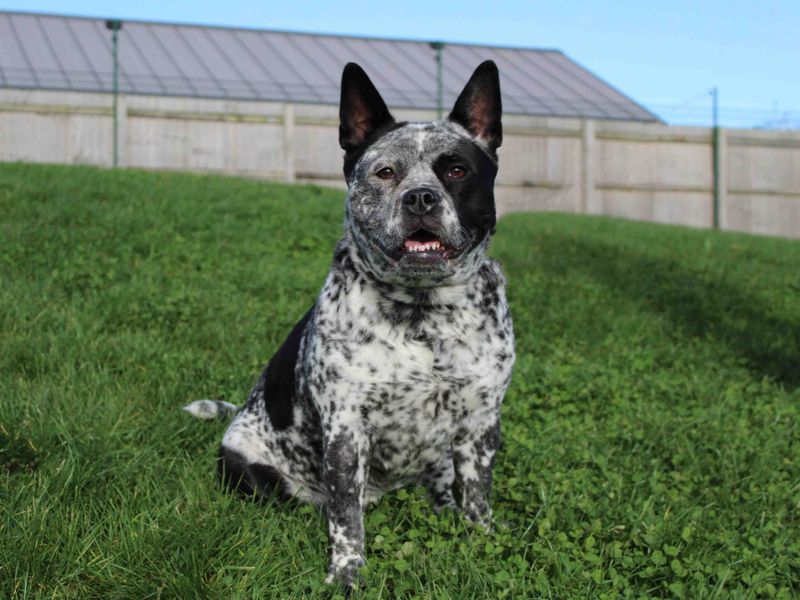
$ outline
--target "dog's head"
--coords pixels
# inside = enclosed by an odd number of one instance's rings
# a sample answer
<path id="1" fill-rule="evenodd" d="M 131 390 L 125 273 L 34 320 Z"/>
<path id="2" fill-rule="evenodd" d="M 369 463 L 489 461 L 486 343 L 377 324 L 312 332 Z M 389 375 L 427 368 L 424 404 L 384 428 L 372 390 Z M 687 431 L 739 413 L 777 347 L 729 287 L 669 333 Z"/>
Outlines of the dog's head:
<path id="1" fill-rule="evenodd" d="M 363 267 L 379 280 L 409 287 L 425 287 L 468 278 L 481 262 L 496 221 L 493 187 L 497 169 L 497 150 L 502 140 L 499 76 L 494 62 L 486 61 L 477 68 L 459 96 L 449 117 L 441 121 L 418 123 L 397 123 L 366 73 L 357 64 L 349 63 L 343 71 L 340 110 L 340 144 L 345 151 L 344 172 L 348 187 L 346 231 Z"/>

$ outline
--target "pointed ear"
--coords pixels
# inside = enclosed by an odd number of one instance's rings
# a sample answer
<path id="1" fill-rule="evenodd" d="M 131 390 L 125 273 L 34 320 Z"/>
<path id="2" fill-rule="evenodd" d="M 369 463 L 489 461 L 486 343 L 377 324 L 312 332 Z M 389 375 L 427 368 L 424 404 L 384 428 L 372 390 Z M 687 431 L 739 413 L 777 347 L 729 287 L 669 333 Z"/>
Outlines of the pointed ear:
<path id="1" fill-rule="evenodd" d="M 448 119 L 465 127 L 470 133 L 488 146 L 492 153 L 502 144 L 502 128 L 501 121 L 502 109 L 498 69 L 493 61 L 487 60 L 478 66 L 458 98 Z"/>
<path id="2" fill-rule="evenodd" d="M 365 143 L 371 135 L 383 128 L 394 123 L 394 120 L 381 96 L 363 69 L 355 63 L 348 63 L 345 67 L 342 75 L 340 109 L 340 118 L 339 137 L 340 145 L 345 151 L 350 151 Z"/>

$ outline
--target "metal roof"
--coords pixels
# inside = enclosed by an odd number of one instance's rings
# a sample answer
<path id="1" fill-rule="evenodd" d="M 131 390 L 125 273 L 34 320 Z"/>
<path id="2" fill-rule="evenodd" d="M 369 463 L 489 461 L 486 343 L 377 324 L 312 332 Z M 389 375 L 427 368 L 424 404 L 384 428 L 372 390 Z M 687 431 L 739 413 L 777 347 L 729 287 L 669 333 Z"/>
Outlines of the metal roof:
<path id="1" fill-rule="evenodd" d="M 428 42 L 135 21 L 125 21 L 119 35 L 120 89 L 124 93 L 337 104 L 341 70 L 348 61 L 358 62 L 368 72 L 389 106 L 430 109 L 436 106 L 436 55 Z M 495 60 L 500 71 L 505 113 L 645 121 L 656 121 L 658 117 L 556 50 L 514 48 L 445 43 L 443 54 L 443 93 L 445 106 L 452 104 L 474 68 L 485 59 Z M 110 92 L 112 84 L 111 32 L 106 29 L 104 19 L 0 11 L 0 87 Z"/>

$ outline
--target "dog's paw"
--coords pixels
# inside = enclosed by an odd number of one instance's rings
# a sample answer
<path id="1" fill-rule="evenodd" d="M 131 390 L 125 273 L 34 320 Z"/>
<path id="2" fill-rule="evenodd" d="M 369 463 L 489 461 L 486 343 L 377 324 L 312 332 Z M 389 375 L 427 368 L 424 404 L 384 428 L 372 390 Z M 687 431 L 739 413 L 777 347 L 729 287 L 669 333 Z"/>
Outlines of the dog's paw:
<path id="1" fill-rule="evenodd" d="M 440 514 L 442 511 L 449 510 L 453 510 L 457 511 L 459 507 L 458 506 L 451 490 L 447 490 L 434 496 L 429 494 L 430 503 L 433 510 L 436 514 Z"/>
<path id="2" fill-rule="evenodd" d="M 493 532 L 493 519 L 491 510 L 475 510 L 475 507 L 470 507 L 461 510 L 465 519 L 475 526 L 480 528 L 484 533 L 489 534 Z"/>
<path id="3" fill-rule="evenodd" d="M 353 556 L 332 561 L 325 583 L 341 586 L 346 598 L 354 590 L 359 589 L 363 589 L 365 582 L 363 576 L 359 573 L 359 569 L 365 565 L 364 559 L 358 556 Z"/>

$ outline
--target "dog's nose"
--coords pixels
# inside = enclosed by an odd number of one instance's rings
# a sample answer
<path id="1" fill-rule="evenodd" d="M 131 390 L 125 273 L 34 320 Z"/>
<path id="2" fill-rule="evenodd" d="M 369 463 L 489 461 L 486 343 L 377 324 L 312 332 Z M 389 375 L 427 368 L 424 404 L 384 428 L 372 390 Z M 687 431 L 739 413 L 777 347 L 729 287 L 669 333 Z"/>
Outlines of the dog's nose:
<path id="1" fill-rule="evenodd" d="M 429 213 L 437 206 L 440 200 L 439 194 L 435 189 L 424 187 L 420 187 L 409 190 L 403 194 L 402 201 L 406 209 L 413 214 L 422 215 Z"/>

